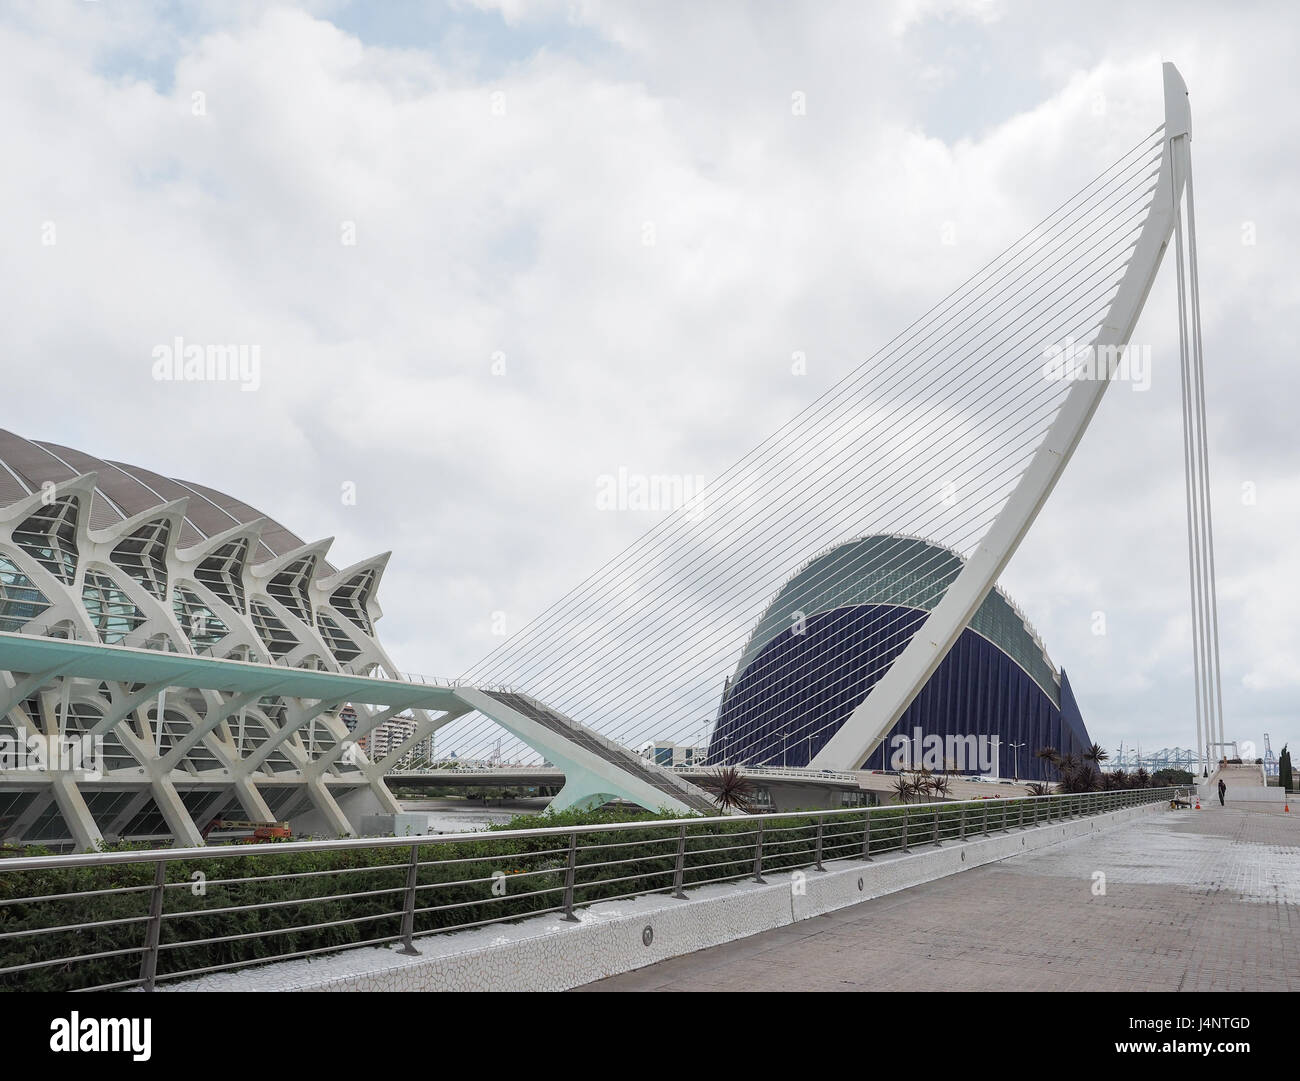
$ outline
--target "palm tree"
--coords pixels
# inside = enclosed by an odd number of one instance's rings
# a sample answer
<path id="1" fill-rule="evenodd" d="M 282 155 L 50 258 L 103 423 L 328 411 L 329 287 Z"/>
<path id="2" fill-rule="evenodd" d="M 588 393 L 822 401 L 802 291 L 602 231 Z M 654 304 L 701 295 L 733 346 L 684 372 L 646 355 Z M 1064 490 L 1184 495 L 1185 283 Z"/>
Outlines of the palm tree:
<path id="1" fill-rule="evenodd" d="M 1030 796 L 1044 796 L 1050 794 L 1050 788 L 1047 784 L 1040 782 L 1031 782 L 1026 787 L 1027 791 Z"/>
<path id="2" fill-rule="evenodd" d="M 733 810 L 742 814 L 751 814 L 755 812 L 755 785 L 734 766 L 721 766 L 701 778 L 701 786 L 708 790 L 720 809 L 724 811 Z"/>
<path id="3" fill-rule="evenodd" d="M 894 778 L 892 786 L 893 791 L 898 803 L 903 804 L 910 802 L 910 797 L 912 790 L 910 781 L 906 775 L 900 774 Z"/>
<path id="4" fill-rule="evenodd" d="M 1060 758 L 1059 750 L 1049 745 L 1040 748 L 1034 752 L 1034 756 L 1044 762 L 1046 766 L 1059 768 Z"/>
<path id="5" fill-rule="evenodd" d="M 1094 742 L 1090 747 L 1085 750 L 1082 754 L 1083 759 L 1099 766 L 1103 762 L 1109 759 L 1109 754 L 1098 744 Z"/>

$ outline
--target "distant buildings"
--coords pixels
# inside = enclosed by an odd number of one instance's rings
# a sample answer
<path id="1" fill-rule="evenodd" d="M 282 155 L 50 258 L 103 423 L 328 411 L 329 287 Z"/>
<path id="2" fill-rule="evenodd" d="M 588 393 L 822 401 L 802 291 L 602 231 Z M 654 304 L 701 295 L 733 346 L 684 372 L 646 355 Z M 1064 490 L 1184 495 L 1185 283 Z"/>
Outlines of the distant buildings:
<path id="1" fill-rule="evenodd" d="M 398 716 L 382 723 L 358 742 L 371 761 L 381 761 L 413 736 L 417 727 L 417 718 L 406 716 Z M 418 745 L 408 749 L 403 758 L 416 758 Z M 431 744 L 431 739 L 420 742 Z"/>
<path id="2" fill-rule="evenodd" d="M 637 749 L 641 756 L 658 765 L 666 767 L 674 767 L 703 765 L 708 749 L 682 745 L 663 740 L 647 742 Z"/>

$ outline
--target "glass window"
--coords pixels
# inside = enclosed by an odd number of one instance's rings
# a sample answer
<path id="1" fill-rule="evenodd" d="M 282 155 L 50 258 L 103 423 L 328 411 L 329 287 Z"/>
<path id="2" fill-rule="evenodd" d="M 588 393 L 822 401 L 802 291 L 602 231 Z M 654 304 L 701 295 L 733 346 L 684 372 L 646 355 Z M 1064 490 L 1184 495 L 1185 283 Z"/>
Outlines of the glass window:
<path id="1" fill-rule="evenodd" d="M 36 619 L 50 607 L 50 602 L 34 585 L 29 578 L 10 560 L 0 555 L 0 630 L 8 632 L 18 632 L 29 622 Z"/>

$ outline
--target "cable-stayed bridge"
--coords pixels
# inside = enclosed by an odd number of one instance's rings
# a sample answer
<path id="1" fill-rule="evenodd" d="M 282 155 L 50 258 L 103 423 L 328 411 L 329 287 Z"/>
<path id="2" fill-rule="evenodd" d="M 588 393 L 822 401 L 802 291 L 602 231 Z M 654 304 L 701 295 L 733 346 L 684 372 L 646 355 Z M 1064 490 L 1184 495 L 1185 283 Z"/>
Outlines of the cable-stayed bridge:
<path id="1" fill-rule="evenodd" d="M 1165 119 L 1037 225 L 715 481 L 471 669 L 464 678 L 514 684 L 617 741 L 636 745 L 653 738 L 689 738 L 714 716 L 749 633 L 794 566 L 816 566 L 807 595 L 832 594 L 865 575 L 894 581 L 900 611 L 925 613 L 922 623 L 901 616 L 873 631 L 873 641 L 890 659 L 868 673 L 849 719 L 830 728 L 816 709 L 795 704 L 764 724 L 783 730 L 777 746 L 807 742 L 813 769 L 854 770 L 876 749 L 944 659 L 984 601 L 1062 475 L 1111 380 L 1125 373 L 1132 335 L 1166 252 L 1175 247 L 1179 292 L 1199 756 L 1223 740 L 1219 680 L 1194 220 L 1191 214 L 1190 111 L 1185 84 L 1172 64 L 1164 65 Z M 501 734 L 481 717 L 469 716 L 439 734 L 439 745 L 471 758 L 482 756 Z M 927 538 L 928 546 L 855 546 L 843 543 L 871 533 Z M 824 657 L 810 681 L 842 679 L 847 657 Z"/>
<path id="2" fill-rule="evenodd" d="M 716 717 L 733 671 L 792 566 L 806 569 L 800 593 L 815 605 L 860 580 L 888 581 L 898 612 L 870 631 L 882 662 L 854 678 L 854 708 L 832 726 L 810 701 L 796 700 L 757 723 L 758 732 L 780 726 L 782 744 L 806 746 L 811 770 L 858 773 L 976 617 L 1067 466 L 1110 381 L 1123 372 L 1136 323 L 1171 242 L 1177 266 L 1199 760 L 1227 745 L 1223 732 L 1187 92 L 1175 67 L 1164 65 L 1164 119 L 1000 254 L 728 470 L 456 680 L 437 685 L 403 680 L 373 639 L 373 591 L 387 556 L 338 571 L 324 562 L 328 541 L 306 544 L 222 494 L 116 465 L 97 473 L 74 451 L 14 443 L 0 482 L 17 492 L 4 510 L 0 668 L 12 736 L 112 738 L 117 765 L 91 783 L 66 769 L 0 775 L 0 836 L 21 839 L 60 817 L 80 848 L 97 845 L 105 822 L 128 823 L 155 812 L 173 836 L 198 844 L 204 822 L 237 803 L 250 819 L 301 814 L 327 833 L 349 833 L 360 810 L 397 810 L 383 778 L 410 743 L 431 736 L 471 760 L 493 751 L 552 762 L 566 777 L 555 807 L 592 805 L 611 797 L 678 811 L 711 809 L 709 797 L 691 781 L 630 751 L 647 739 L 691 737 Z M 419 718 L 411 738 L 383 759 L 371 762 L 357 741 L 403 710 Z M 851 658 L 831 651 L 806 675 L 812 684 L 841 682 Z M 345 702 L 362 707 L 359 727 L 348 731 L 336 715 Z M 924 543 L 846 544 L 865 536 L 924 539 Z M 741 763 L 753 771 L 779 764 L 761 752 Z M 830 606 L 829 629 L 850 617 Z"/>

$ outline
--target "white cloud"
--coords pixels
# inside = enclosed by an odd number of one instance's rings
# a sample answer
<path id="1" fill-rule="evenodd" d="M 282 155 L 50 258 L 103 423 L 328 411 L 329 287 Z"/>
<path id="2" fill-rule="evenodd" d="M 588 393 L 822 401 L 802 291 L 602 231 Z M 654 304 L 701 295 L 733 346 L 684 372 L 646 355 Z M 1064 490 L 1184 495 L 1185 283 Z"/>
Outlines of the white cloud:
<path id="1" fill-rule="evenodd" d="M 1297 605 L 1293 348 L 1285 326 L 1296 299 L 1291 254 L 1296 135 L 1285 41 L 1257 13 L 1196 8 L 1172 35 L 1164 19 L 1105 4 L 1085 23 L 1014 6 L 901 4 L 872 16 L 857 5 L 792 8 L 502 5 L 502 39 L 556 23 L 588 29 L 608 51 L 537 50 L 482 77 L 435 39 L 398 49 L 367 44 L 345 26 L 358 9 L 325 4 L 315 13 L 248 6 L 178 26 L 128 5 L 25 8 L 0 25 L 0 97 L 8 159 L 0 190 L 10 241 L 0 252 L 7 316 L 9 428 L 229 490 L 309 538 L 335 534 L 338 562 L 394 549 L 384 588 L 384 635 L 404 668 L 453 675 L 493 646 L 487 614 L 504 609 L 518 625 L 651 525 L 650 516 L 596 512 L 594 478 L 617 469 L 715 475 L 1153 127 L 1159 112 L 1158 43 L 1180 60 L 1193 92 L 1228 714 L 1244 739 L 1295 724 Z M 1181 457 L 1172 298 L 1163 281 L 1140 328 L 1157 349 L 1156 383 L 1148 396 L 1113 387 L 1069 474 L 1005 579 L 1071 677 L 1098 740 L 1191 741 Z M 149 379 L 150 348 L 179 333 L 191 340 L 260 343 L 266 357 L 263 390 L 159 384 Z M 933 102 L 1002 95 L 1029 102 L 953 139 L 926 126 Z M 1262 497 L 1248 513 L 1231 503 L 1243 480 L 1256 481 Z M 1105 642 L 1088 630 L 1094 609 L 1109 613 Z M 790 378 L 791 352 L 806 352 L 810 376 Z M 338 501 L 342 481 L 358 483 L 357 508 Z M 40 246 L 44 221 L 57 223 L 58 245 Z M 791 93 L 806 94 L 807 115 L 792 114 Z M 507 376 L 491 375 L 495 353 L 506 355 Z M 961 243 L 937 243 L 950 220 Z"/>

